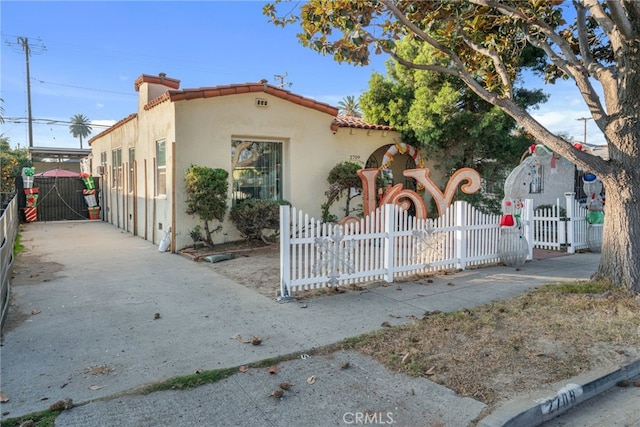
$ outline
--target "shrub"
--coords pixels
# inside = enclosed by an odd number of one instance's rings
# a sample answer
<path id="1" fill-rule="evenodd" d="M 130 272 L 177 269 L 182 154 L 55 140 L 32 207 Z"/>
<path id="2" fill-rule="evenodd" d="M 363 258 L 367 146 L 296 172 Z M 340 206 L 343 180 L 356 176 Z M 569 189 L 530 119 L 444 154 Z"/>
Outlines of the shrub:
<path id="1" fill-rule="evenodd" d="M 267 243 L 273 243 L 277 238 L 279 231 L 279 209 L 280 205 L 291 205 L 288 201 L 281 200 L 281 201 L 253 199 L 248 199 L 237 204 L 231 209 L 229 217 L 244 238 L 248 240 L 261 240 Z M 265 235 L 264 230 L 272 231 L 269 235 Z"/>
<path id="2" fill-rule="evenodd" d="M 204 223 L 205 237 L 201 240 L 209 246 L 213 246 L 211 232 L 215 232 L 223 229 L 220 223 L 212 230 L 209 226 L 209 221 L 216 221 L 222 223 L 228 206 L 227 202 L 228 172 L 220 168 L 216 169 L 201 166 L 191 165 L 184 175 L 185 189 L 187 197 L 186 201 L 187 207 L 186 213 L 198 215 Z"/>

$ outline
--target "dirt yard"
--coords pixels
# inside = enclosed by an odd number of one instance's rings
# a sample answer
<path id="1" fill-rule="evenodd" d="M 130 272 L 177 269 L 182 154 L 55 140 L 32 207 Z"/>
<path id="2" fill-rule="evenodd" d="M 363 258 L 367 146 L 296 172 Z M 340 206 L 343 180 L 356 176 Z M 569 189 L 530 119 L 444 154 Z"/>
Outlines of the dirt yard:
<path id="1" fill-rule="evenodd" d="M 211 268 L 218 273 L 269 298 L 275 298 L 279 287 L 280 272 L 279 257 L 279 245 L 256 247 L 246 247 L 242 245 L 219 245 L 210 250 L 200 250 L 197 256 L 203 257 L 209 254 L 216 254 L 225 253 L 232 254 L 235 258 L 210 264 Z M 186 256 L 196 255 L 192 253 Z M 202 260 L 200 262 L 207 262 Z"/>

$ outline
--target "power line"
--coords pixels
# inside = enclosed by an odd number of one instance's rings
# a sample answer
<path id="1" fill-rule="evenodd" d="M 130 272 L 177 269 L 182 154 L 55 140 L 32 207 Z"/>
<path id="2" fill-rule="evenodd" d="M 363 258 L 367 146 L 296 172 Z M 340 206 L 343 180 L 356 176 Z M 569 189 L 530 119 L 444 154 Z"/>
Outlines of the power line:
<path id="1" fill-rule="evenodd" d="M 131 96 L 137 96 L 137 94 L 133 93 L 115 91 L 100 89 L 84 87 L 60 83 L 48 82 L 40 79 L 32 78 L 32 80 L 44 84 L 54 85 L 73 88 L 93 91 L 110 93 L 126 95 Z"/>
<path id="2" fill-rule="evenodd" d="M 593 119 L 590 117 L 584 117 L 576 119 L 578 121 L 583 121 L 584 123 L 584 140 L 583 142 L 586 146 L 587 138 L 587 121 Z"/>
<path id="3" fill-rule="evenodd" d="M 27 96 L 28 118 L 28 129 L 29 147 L 33 147 L 32 109 L 31 102 L 30 77 L 30 70 L 29 59 L 32 54 L 38 54 L 43 53 L 46 49 L 39 38 L 36 44 L 30 46 L 28 37 L 17 36 L 17 43 L 12 43 L 7 40 L 6 44 L 14 49 L 19 45 L 21 49 L 25 53 L 26 73 Z"/>
<path id="4" fill-rule="evenodd" d="M 54 119 L 36 118 L 32 118 L 31 121 L 36 124 L 53 125 L 70 125 L 73 123 L 70 121 L 58 120 Z M 17 124 L 27 123 L 29 119 L 26 117 L 5 117 L 4 120 L 9 123 L 19 123 Z M 90 123 L 89 125 L 92 127 L 97 127 L 108 128 L 112 125 L 106 125 Z"/>

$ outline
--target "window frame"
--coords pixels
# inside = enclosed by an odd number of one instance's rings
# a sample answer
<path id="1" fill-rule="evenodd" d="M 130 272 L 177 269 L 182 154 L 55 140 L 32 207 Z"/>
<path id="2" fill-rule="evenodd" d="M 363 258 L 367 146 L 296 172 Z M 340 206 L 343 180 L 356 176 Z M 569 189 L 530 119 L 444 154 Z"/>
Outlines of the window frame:
<path id="1" fill-rule="evenodd" d="M 284 141 L 275 139 L 245 138 L 231 138 L 231 185 L 232 189 L 231 202 L 232 207 L 246 199 L 267 200 L 283 200 L 283 171 Z"/>
<path id="2" fill-rule="evenodd" d="M 129 155 L 128 174 L 128 192 L 132 194 L 134 187 L 134 180 L 135 176 L 134 175 L 135 153 L 135 147 L 130 147 L 128 151 Z"/>
<path id="3" fill-rule="evenodd" d="M 121 189 L 123 185 L 122 155 L 122 149 L 123 148 L 119 147 L 112 150 L 112 188 Z"/>
<path id="4" fill-rule="evenodd" d="M 155 197 L 166 197 L 167 193 L 166 158 L 166 139 L 156 140 L 155 151 Z M 159 148 L 162 147 L 162 150 Z"/>

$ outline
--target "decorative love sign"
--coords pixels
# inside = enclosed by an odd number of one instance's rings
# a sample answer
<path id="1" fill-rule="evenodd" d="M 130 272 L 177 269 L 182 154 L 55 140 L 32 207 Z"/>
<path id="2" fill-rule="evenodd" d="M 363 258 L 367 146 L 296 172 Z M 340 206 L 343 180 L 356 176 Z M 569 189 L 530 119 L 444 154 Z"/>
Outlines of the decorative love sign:
<path id="1" fill-rule="evenodd" d="M 430 170 L 426 168 L 406 169 L 402 175 L 415 179 L 421 187 L 428 191 L 435 200 L 438 211 L 438 216 L 441 216 L 452 202 L 455 192 L 461 183 L 461 190 L 468 195 L 476 192 L 481 188 L 481 178 L 478 172 L 470 168 L 463 168 L 458 170 L 452 175 L 447 184 L 443 193 L 430 178 Z M 420 219 L 427 219 L 427 208 L 423 198 L 416 191 L 404 189 L 402 184 L 397 184 L 385 192 L 380 202 L 381 205 L 395 203 L 407 211 L 412 203 L 415 207 L 415 216 Z M 371 168 L 358 170 L 358 175 L 363 183 L 363 206 L 365 215 L 372 213 L 377 207 L 376 194 L 377 196 L 376 179 L 379 173 L 378 169 Z M 344 224 L 359 221 L 357 217 L 349 216 L 341 219 L 340 224 Z"/>

